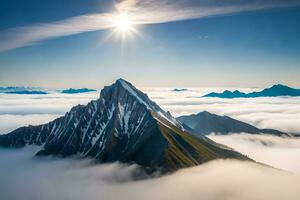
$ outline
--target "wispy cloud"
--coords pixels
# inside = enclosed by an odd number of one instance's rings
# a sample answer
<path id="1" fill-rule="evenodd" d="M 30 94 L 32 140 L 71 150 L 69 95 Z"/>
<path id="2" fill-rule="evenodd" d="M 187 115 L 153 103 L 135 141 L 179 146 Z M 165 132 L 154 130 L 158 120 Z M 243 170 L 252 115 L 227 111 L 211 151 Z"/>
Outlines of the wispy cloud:
<path id="1" fill-rule="evenodd" d="M 233 13 L 238 12 L 264 9 L 297 5 L 300 5 L 300 2 L 295 0 L 251 0 L 253 1 L 238 0 L 234 1 L 230 0 L 218 0 L 214 1 L 200 0 L 164 0 L 160 1 L 152 0 L 124 0 L 115 6 L 118 10 L 130 12 L 135 16 L 138 23 L 143 24 L 150 24 L 163 23 L 184 20 L 194 19 L 211 16 L 218 15 Z"/>
<path id="2" fill-rule="evenodd" d="M 78 16 L 59 21 L 47 23 L 37 24 L 25 27 L 18 27 L 6 30 L 0 31 L 0 52 L 16 48 L 32 45 L 44 40 L 59 37 L 77 34 L 85 32 L 102 30 L 106 29 L 113 28 L 112 19 L 116 12 L 129 12 L 135 24 L 151 24 L 164 23 L 183 20 L 194 19 L 211 16 L 238 12 L 264 9 L 288 6 L 300 5 L 300 2 L 296 0 L 262 0 L 246 1 L 240 0 L 234 1 L 230 0 L 218 1 L 212 1 L 200 0 L 196 1 L 192 0 L 164 0 L 160 1 L 152 0 L 124 0 L 116 3 L 114 11 L 107 13 L 103 13 Z"/>
<path id="3" fill-rule="evenodd" d="M 32 45 L 40 41 L 52 38 L 65 36 L 77 34 L 85 32 L 100 30 L 110 28 L 110 24 L 107 21 L 108 17 L 107 14 L 99 14 L 95 15 L 84 15 L 67 19 L 65 20 L 50 23 L 38 24 L 31 26 L 25 27 L 21 27 L 5 30 L 0 33 L 0 51 L 5 51 L 11 49 Z"/>

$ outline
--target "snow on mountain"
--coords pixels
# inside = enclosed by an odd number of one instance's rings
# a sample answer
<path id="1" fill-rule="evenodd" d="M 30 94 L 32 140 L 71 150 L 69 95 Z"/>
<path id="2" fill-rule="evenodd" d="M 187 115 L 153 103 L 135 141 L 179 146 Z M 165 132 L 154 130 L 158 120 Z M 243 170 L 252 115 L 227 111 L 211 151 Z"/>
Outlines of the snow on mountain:
<path id="1" fill-rule="evenodd" d="M 163 110 L 154 102 L 149 99 L 147 95 L 137 89 L 132 84 L 122 79 L 118 79 L 113 85 L 104 87 L 100 94 L 100 99 L 89 102 L 86 106 L 80 105 L 73 107 L 66 115 L 44 125 L 23 127 L 16 130 L 6 135 L 0 135 L 0 146 L 19 148 L 28 145 L 37 145 L 42 147 L 36 155 L 60 155 L 64 157 L 77 154 L 83 157 L 91 157 L 96 159 L 100 162 L 112 162 L 116 161 L 125 162 L 133 162 L 150 169 L 161 169 L 165 171 L 171 171 L 179 168 L 197 165 L 207 161 L 219 158 L 227 158 L 248 159 L 248 158 L 230 149 L 217 144 L 210 140 L 204 136 L 196 136 L 192 134 L 173 117 L 170 113 Z"/>

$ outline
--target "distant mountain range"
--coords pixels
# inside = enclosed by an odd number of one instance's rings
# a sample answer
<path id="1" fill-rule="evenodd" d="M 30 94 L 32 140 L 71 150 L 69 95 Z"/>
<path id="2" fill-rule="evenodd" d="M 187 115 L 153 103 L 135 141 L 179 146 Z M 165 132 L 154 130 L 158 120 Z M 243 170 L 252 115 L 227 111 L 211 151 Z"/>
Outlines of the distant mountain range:
<path id="1" fill-rule="evenodd" d="M 13 91 L 5 92 L 3 93 L 10 94 L 48 94 L 48 93 L 44 91 L 32 90 L 21 90 L 19 91 Z"/>
<path id="2" fill-rule="evenodd" d="M 85 106 L 79 105 L 72 108 L 66 115 L 44 125 L 23 127 L 5 135 L 0 135 L 0 146 L 5 147 L 18 148 L 30 145 L 37 145 L 41 147 L 38 156 L 49 155 L 59 155 L 65 157 L 73 155 L 78 155 L 84 157 L 92 157 L 103 163 L 118 161 L 130 163 L 136 163 L 151 171 L 159 169 L 164 172 L 168 172 L 185 167 L 194 166 L 212 160 L 220 158 L 250 159 L 243 155 L 225 146 L 216 143 L 201 134 L 196 135 L 190 128 L 186 127 L 148 98 L 148 96 L 137 89 L 132 84 L 122 79 L 118 79 L 113 85 L 104 87 L 100 94 L 100 98 L 91 102 Z"/>
<path id="3" fill-rule="evenodd" d="M 224 91 L 225 92 L 219 93 L 213 92 L 203 96 L 204 97 L 208 97 L 227 98 L 246 98 L 265 97 L 270 97 L 289 96 L 300 96 L 300 89 L 295 89 L 284 85 L 278 84 L 279 85 L 275 85 L 270 88 L 265 89 L 261 91 L 248 93 L 244 93 L 237 90 L 233 91 L 233 92 L 228 90 Z"/>
<path id="4" fill-rule="evenodd" d="M 0 87 L 0 93 L 11 94 L 47 94 L 49 93 L 39 88 L 35 88 L 25 87 L 21 86 L 23 87 Z M 82 93 L 93 92 L 97 91 L 97 90 L 86 88 L 79 88 L 77 89 L 71 88 L 67 89 L 65 89 L 58 92 L 65 94 L 77 94 Z"/>
<path id="5" fill-rule="evenodd" d="M 204 111 L 197 114 L 193 114 L 191 115 L 178 117 L 177 120 L 183 123 L 193 129 L 196 133 L 207 135 L 213 133 L 225 135 L 233 133 L 240 133 L 261 134 L 267 134 L 279 136 L 291 136 L 291 134 L 285 133 L 277 130 L 271 129 L 260 129 L 256 127 L 241 121 L 231 118 L 227 116 L 221 116 Z"/>
<path id="6" fill-rule="evenodd" d="M 0 87 L 0 91 L 3 92 L 4 91 L 19 90 L 23 90 L 28 89 L 28 88 L 21 86 L 11 86 L 7 87 Z"/>
<path id="7" fill-rule="evenodd" d="M 184 88 L 175 88 L 171 91 L 178 92 L 188 91 L 188 89 Z"/>
<path id="8" fill-rule="evenodd" d="M 60 93 L 67 94 L 75 94 L 82 93 L 93 92 L 97 91 L 97 90 L 86 88 L 80 88 L 78 89 L 70 88 L 68 89 L 62 90 L 62 92 Z"/>
<path id="9" fill-rule="evenodd" d="M 37 88 L 18 87 L 0 87 L 0 93 L 13 94 L 49 94 L 46 92 L 41 90 L 37 90 Z"/>

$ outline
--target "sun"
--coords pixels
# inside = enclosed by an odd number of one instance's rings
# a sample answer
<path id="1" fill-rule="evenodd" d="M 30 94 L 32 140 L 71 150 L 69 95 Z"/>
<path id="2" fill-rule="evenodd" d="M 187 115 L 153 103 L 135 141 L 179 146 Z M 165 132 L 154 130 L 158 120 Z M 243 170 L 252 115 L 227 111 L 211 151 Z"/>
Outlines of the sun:
<path id="1" fill-rule="evenodd" d="M 137 28 L 139 24 L 135 15 L 129 12 L 125 11 L 116 11 L 110 15 L 108 23 L 109 23 L 109 28 L 112 29 L 112 30 L 106 39 L 110 39 L 113 35 L 116 38 L 121 39 L 122 43 L 122 45 L 125 45 L 126 41 L 130 39 L 132 39 L 136 36 L 141 36 L 141 35 Z"/>
<path id="2" fill-rule="evenodd" d="M 119 33 L 124 34 L 128 34 L 134 31 L 134 26 L 132 18 L 128 13 L 118 13 L 114 18 L 114 27 Z"/>

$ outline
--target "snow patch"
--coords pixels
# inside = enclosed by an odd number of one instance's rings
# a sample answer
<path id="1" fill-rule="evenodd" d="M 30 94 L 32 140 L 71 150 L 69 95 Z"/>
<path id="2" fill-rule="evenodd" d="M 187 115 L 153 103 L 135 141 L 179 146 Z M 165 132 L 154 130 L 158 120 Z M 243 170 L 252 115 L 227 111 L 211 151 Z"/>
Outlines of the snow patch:
<path id="1" fill-rule="evenodd" d="M 118 81 L 120 82 L 123 87 L 137 99 L 138 99 L 139 102 L 143 104 L 147 107 L 147 109 L 151 110 L 151 106 L 149 105 L 137 95 L 137 94 L 124 80 L 120 79 Z"/>

